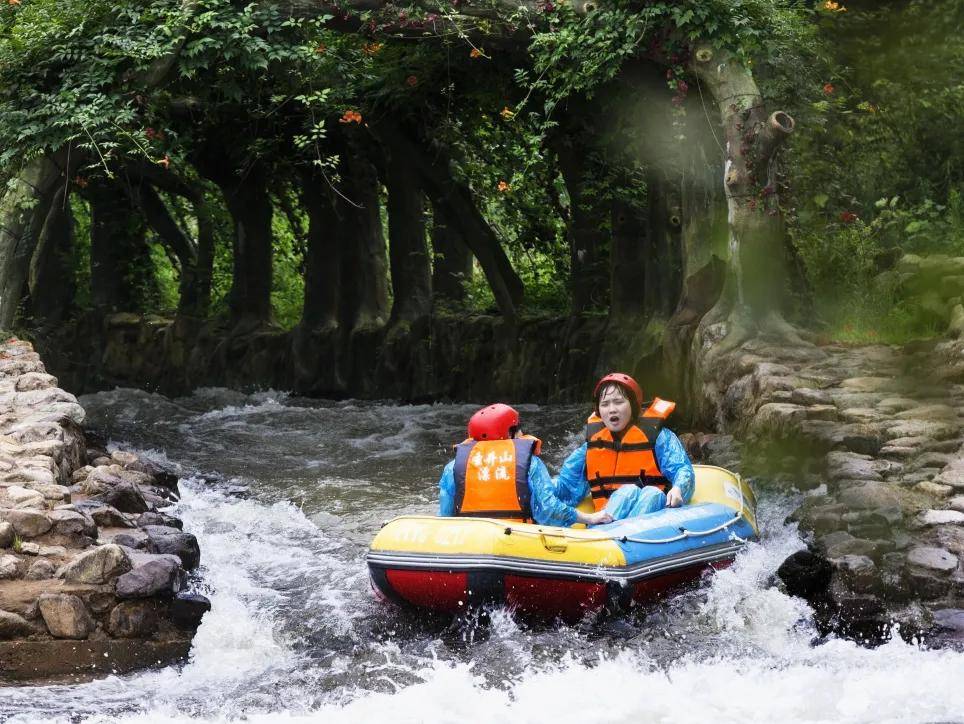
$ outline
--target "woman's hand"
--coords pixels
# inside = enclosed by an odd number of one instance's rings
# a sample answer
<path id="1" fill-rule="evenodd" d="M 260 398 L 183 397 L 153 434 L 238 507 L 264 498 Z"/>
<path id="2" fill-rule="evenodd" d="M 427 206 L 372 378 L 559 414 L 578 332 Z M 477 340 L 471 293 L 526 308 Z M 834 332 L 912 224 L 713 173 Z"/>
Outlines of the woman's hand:
<path id="1" fill-rule="evenodd" d="M 666 495 L 666 506 L 672 508 L 683 506 L 683 500 L 682 495 L 678 488 L 672 487 Z"/>
<path id="2" fill-rule="evenodd" d="M 584 513 L 580 511 L 577 511 L 577 522 L 589 525 L 598 525 L 612 522 L 613 520 L 612 516 L 605 510 L 601 510 L 590 514 Z"/>

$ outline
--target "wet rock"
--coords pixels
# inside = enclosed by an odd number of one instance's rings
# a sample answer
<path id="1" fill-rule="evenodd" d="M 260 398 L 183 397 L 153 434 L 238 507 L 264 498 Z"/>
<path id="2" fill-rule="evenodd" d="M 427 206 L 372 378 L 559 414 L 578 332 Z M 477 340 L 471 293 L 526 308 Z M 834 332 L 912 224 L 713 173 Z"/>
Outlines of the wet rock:
<path id="1" fill-rule="evenodd" d="M 50 561 L 44 558 L 39 558 L 30 565 L 25 576 L 26 580 L 39 580 L 52 579 L 56 577 L 56 566 Z"/>
<path id="2" fill-rule="evenodd" d="M 27 636 L 34 633 L 34 629 L 28 621 L 16 613 L 0 610 L 0 640 L 9 640 Z"/>
<path id="3" fill-rule="evenodd" d="M 806 416 L 807 420 L 834 421 L 838 419 L 839 415 L 837 407 L 833 405 L 815 405 L 806 408 Z"/>
<path id="4" fill-rule="evenodd" d="M 14 555 L 5 554 L 0 556 L 0 579 L 14 579 L 19 577 L 20 563 L 20 559 Z"/>
<path id="5" fill-rule="evenodd" d="M 157 630 L 159 623 L 159 617 L 156 606 L 153 602 L 139 601 L 124 601 L 114 607 L 110 614 L 108 625 L 109 632 L 114 636 L 120 638 L 148 638 Z"/>
<path id="6" fill-rule="evenodd" d="M 140 536 L 124 533 L 119 533 L 112 538 L 112 542 L 118 545 L 133 549 L 145 549 L 147 545 L 148 540 L 146 536 Z"/>
<path id="7" fill-rule="evenodd" d="M 42 535 L 51 529 L 52 521 L 44 514 L 36 511 L 9 509 L 0 509 L 0 520 L 6 521 L 12 525 L 17 535 L 23 538 L 32 538 Z"/>
<path id="8" fill-rule="evenodd" d="M 14 527 L 8 522 L 4 521 L 0 523 L 0 548 L 10 548 L 13 544 L 16 534 Z"/>
<path id="9" fill-rule="evenodd" d="M 180 590 L 182 583 L 182 573 L 179 560 L 173 556 L 160 556 L 137 566 L 132 570 L 119 577 L 116 582 L 116 593 L 118 597 L 123 599 L 148 597 L 158 595 L 170 596 Z"/>
<path id="10" fill-rule="evenodd" d="M 170 615 L 173 622 L 180 627 L 194 631 L 200 624 L 204 614 L 211 610 L 211 603 L 205 596 L 193 593 L 181 592 L 176 595 L 170 606 Z"/>
<path id="11" fill-rule="evenodd" d="M 949 509 L 957 511 L 964 512 L 964 495 L 959 495 L 952 498 L 948 501 Z"/>
<path id="12" fill-rule="evenodd" d="M 919 520 L 922 525 L 928 526 L 953 524 L 954 525 L 964 525 L 964 512 L 952 510 L 927 510 L 920 513 Z"/>
<path id="13" fill-rule="evenodd" d="M 893 396 L 895 397 L 888 397 L 880 401 L 877 405 L 878 409 L 886 414 L 895 414 L 918 406 L 920 402 L 906 397 Z"/>
<path id="14" fill-rule="evenodd" d="M 824 390 L 808 388 L 797 388 L 792 391 L 791 397 L 791 401 L 796 404 L 806 406 L 828 406 L 832 405 L 832 398 L 829 393 Z"/>
<path id="15" fill-rule="evenodd" d="M 936 421 L 908 420 L 906 421 L 899 421 L 887 427 L 885 435 L 888 441 L 904 437 L 925 437 L 937 440 L 942 440 L 955 437 L 958 431 L 956 425 Z"/>
<path id="16" fill-rule="evenodd" d="M 777 439 L 791 436 L 799 432 L 799 424 L 806 419 L 806 408 L 788 403 L 767 403 L 760 406 L 750 426 L 751 434 L 759 438 Z"/>
<path id="17" fill-rule="evenodd" d="M 130 452 L 119 450 L 117 450 L 110 454 L 113 462 L 125 468 L 133 464 L 135 464 L 140 460 L 136 454 Z"/>
<path id="18" fill-rule="evenodd" d="M 902 420 L 933 420 L 956 421 L 957 413 L 952 407 L 944 404 L 933 404 L 927 405 L 915 406 L 894 415 L 895 419 Z"/>
<path id="19" fill-rule="evenodd" d="M 139 489 L 136 485 L 129 482 L 122 482 L 97 495 L 98 499 L 122 512 L 129 513 L 142 513 L 147 511 L 150 507 Z"/>
<path id="20" fill-rule="evenodd" d="M 876 558 L 893 548 L 893 544 L 887 541 L 877 540 L 870 540 L 852 537 L 827 548 L 826 552 L 828 559 L 838 559 L 848 555 L 861 556 L 867 556 L 872 558 Z"/>
<path id="21" fill-rule="evenodd" d="M 106 583 L 131 570 L 132 566 L 129 556 L 120 546 L 113 544 L 108 544 L 83 553 L 67 565 L 64 570 L 64 576 L 67 581 L 80 583 L 99 584 Z"/>
<path id="22" fill-rule="evenodd" d="M 832 578 L 833 567 L 825 558 L 810 551 L 798 551 L 787 558 L 780 566 L 777 571 L 777 575 L 783 582 L 789 595 L 796 596 L 809 600 L 826 591 Z"/>
<path id="23" fill-rule="evenodd" d="M 885 377 L 853 377 L 842 381 L 839 387 L 849 390 L 869 393 L 897 391 L 897 382 L 891 378 Z"/>
<path id="24" fill-rule="evenodd" d="M 48 594 L 39 596 L 38 605 L 41 615 L 51 634 L 56 638 L 77 639 L 85 639 L 95 629 L 95 622 L 79 597 L 68 594 Z"/>
<path id="25" fill-rule="evenodd" d="M 831 561 L 836 567 L 845 583 L 853 590 L 860 592 L 870 592 L 877 584 L 877 567 L 869 557 L 860 555 L 846 555 L 840 558 Z"/>
<path id="26" fill-rule="evenodd" d="M 932 571 L 947 572 L 953 571 L 958 566 L 958 558 L 945 549 L 928 546 L 918 546 L 908 551 L 907 560 L 909 565 Z"/>
<path id="27" fill-rule="evenodd" d="M 839 496 L 839 502 L 851 509 L 859 509 L 861 510 L 896 507 L 901 507 L 901 499 L 897 490 L 891 484 L 876 482 L 866 482 L 864 483 L 841 490 Z"/>
<path id="28" fill-rule="evenodd" d="M 105 527 L 121 527 L 132 528 L 136 525 L 126 517 L 121 512 L 111 505 L 99 505 L 99 507 L 89 509 L 88 511 L 91 517 L 98 526 Z"/>
<path id="29" fill-rule="evenodd" d="M 882 415 L 872 408 L 852 408 L 841 410 L 838 417 L 845 422 L 852 423 L 872 423 L 882 419 Z"/>
<path id="30" fill-rule="evenodd" d="M 831 480 L 860 480 L 881 481 L 883 478 L 882 474 L 894 469 L 895 464 L 890 462 L 851 452 L 843 452 L 835 451 L 827 454 L 826 459 L 828 474 Z"/>
<path id="31" fill-rule="evenodd" d="M 964 468 L 950 467 L 940 473 L 934 480 L 936 483 L 950 486 L 959 490 L 964 490 Z"/>
<path id="32" fill-rule="evenodd" d="M 154 525 L 171 527 L 179 529 L 183 529 L 183 522 L 177 518 L 161 512 L 144 512 L 135 521 L 137 526 L 142 528 Z"/>
<path id="33" fill-rule="evenodd" d="M 178 555 L 185 570 L 192 570 L 200 564 L 200 549 L 196 538 L 193 534 L 185 533 L 171 529 L 166 529 L 162 526 L 149 526 L 145 529 L 148 533 L 147 550 L 154 553 Z"/>
<path id="34" fill-rule="evenodd" d="M 939 628 L 952 633 L 952 638 L 959 640 L 964 640 L 964 609 L 941 609 L 933 611 L 933 620 L 935 625 Z"/>

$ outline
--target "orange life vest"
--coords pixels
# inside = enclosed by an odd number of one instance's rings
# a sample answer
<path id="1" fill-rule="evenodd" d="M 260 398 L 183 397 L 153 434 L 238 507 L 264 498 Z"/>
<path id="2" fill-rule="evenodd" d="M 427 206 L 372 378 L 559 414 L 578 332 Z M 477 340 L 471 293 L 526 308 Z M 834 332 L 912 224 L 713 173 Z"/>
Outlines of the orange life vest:
<path id="1" fill-rule="evenodd" d="M 455 500 L 455 516 L 504 518 L 524 522 L 532 519 L 528 472 L 532 457 L 541 452 L 541 441 L 531 435 L 507 440 L 478 441 L 469 439 L 456 446 L 454 474 L 456 491 Z"/>
<path id="2" fill-rule="evenodd" d="M 665 491 L 670 485 L 658 466 L 654 452 L 656 439 L 666 419 L 676 407 L 674 402 L 655 398 L 636 423 L 626 429 L 620 439 L 615 439 L 600 417 L 593 413 L 587 421 L 585 436 L 587 444 L 586 473 L 595 508 L 601 510 L 614 490 L 624 485 L 630 484 L 640 486 L 653 485 Z"/>

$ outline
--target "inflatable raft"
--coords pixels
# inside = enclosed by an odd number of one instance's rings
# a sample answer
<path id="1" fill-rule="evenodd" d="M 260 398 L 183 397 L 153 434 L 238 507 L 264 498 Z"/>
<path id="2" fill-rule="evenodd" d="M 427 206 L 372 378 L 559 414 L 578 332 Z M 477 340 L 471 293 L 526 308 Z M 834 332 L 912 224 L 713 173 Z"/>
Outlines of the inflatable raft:
<path id="1" fill-rule="evenodd" d="M 525 613 L 573 620 L 604 606 L 616 610 L 656 599 L 670 588 L 699 578 L 705 570 L 727 566 L 746 543 L 758 537 L 754 496 L 749 486 L 737 475 L 720 467 L 695 465 L 696 487 L 690 505 L 586 529 L 553 527 L 494 519 L 459 517 L 401 516 L 385 524 L 372 542 L 367 560 L 373 587 L 383 597 L 400 604 L 454 613 L 483 604 L 502 604 Z"/>

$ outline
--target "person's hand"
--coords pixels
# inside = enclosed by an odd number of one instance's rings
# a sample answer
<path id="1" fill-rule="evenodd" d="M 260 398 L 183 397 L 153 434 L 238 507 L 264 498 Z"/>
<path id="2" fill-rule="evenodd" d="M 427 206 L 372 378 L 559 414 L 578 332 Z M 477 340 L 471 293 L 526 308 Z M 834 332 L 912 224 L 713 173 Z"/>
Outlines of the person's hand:
<path id="1" fill-rule="evenodd" d="M 677 487 L 672 487 L 666 495 L 666 506 L 672 508 L 683 506 L 683 498 L 681 493 Z"/>
<path id="2" fill-rule="evenodd" d="M 612 516 L 605 510 L 601 510 L 590 514 L 580 513 L 580 517 L 579 522 L 589 525 L 598 525 L 612 522 L 613 520 Z"/>

